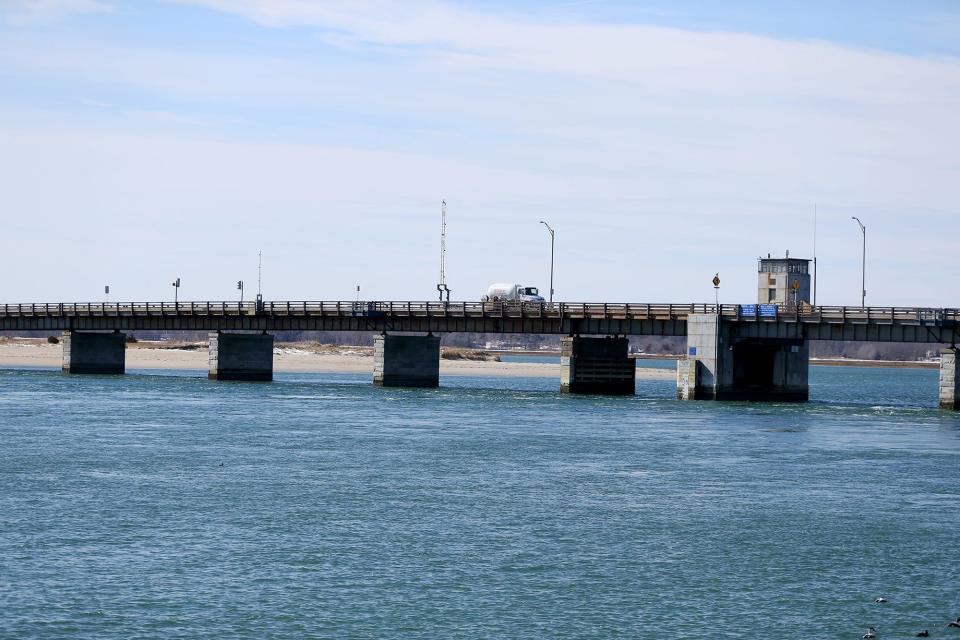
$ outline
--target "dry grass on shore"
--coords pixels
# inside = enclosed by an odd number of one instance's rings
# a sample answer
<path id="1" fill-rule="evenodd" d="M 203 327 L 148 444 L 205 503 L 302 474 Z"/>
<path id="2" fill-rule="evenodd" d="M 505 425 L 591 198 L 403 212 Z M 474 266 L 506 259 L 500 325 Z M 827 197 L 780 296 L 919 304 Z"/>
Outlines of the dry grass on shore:
<path id="1" fill-rule="evenodd" d="M 443 347 L 441 350 L 441 358 L 448 360 L 465 360 L 470 361 L 501 362 L 500 356 L 483 350 L 454 347 Z"/>

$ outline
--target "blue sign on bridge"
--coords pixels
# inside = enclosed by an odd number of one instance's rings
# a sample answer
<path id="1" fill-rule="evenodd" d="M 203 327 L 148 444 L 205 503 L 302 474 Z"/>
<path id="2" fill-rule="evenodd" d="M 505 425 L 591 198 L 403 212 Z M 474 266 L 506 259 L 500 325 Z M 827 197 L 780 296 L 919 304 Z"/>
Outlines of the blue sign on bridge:
<path id="1" fill-rule="evenodd" d="M 739 305 L 739 315 L 742 316 L 764 317 L 777 318 L 777 306 L 774 304 L 746 304 L 744 305 Z"/>

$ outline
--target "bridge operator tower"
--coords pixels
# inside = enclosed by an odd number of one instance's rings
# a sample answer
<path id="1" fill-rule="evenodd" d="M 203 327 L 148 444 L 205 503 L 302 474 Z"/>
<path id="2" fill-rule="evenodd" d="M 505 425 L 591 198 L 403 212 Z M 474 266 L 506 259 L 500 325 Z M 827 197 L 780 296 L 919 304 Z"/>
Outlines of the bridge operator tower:
<path id="1" fill-rule="evenodd" d="M 758 258 L 758 303 L 763 304 L 793 305 L 804 303 L 809 305 L 811 298 L 811 289 L 810 260 L 806 259 L 791 258 L 788 250 L 785 258 L 772 258 L 770 254 L 765 258 Z"/>

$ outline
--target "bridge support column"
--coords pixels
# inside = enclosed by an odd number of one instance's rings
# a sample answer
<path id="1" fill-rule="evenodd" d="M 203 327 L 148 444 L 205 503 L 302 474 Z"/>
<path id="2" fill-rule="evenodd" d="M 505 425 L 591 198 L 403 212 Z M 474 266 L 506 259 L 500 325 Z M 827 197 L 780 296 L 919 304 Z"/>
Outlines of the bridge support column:
<path id="1" fill-rule="evenodd" d="M 726 348 L 729 337 L 722 335 L 723 326 L 716 314 L 690 314 L 687 319 L 687 358 L 678 361 L 677 390 L 677 399 L 690 400 L 716 400 L 724 371 L 732 368 L 727 349 L 721 347 L 722 343 Z"/>
<path id="2" fill-rule="evenodd" d="M 273 380 L 273 336 L 268 334 L 240 334 L 215 332 L 209 334 L 209 364 L 208 379 L 218 380 L 269 381 Z"/>
<path id="3" fill-rule="evenodd" d="M 374 338 L 374 365 L 373 382 L 375 386 L 396 387 L 415 387 L 430 388 L 439 386 L 440 337 L 435 335 L 419 336 L 381 334 Z"/>
<path id="4" fill-rule="evenodd" d="M 939 405 L 941 409 L 950 410 L 960 410 L 960 358 L 958 358 L 958 350 L 955 346 L 950 348 L 941 350 L 940 374 L 939 379 Z"/>
<path id="5" fill-rule="evenodd" d="M 62 371 L 66 373 L 85 374 L 125 374 L 125 361 L 126 335 L 118 332 L 108 333 L 93 333 L 69 331 L 63 333 L 61 338 L 62 350 Z"/>
<path id="6" fill-rule="evenodd" d="M 683 399 L 710 400 L 807 401 L 809 396 L 808 372 L 809 368 L 809 348 L 805 340 L 777 338 L 735 337 L 727 324 L 716 314 L 696 314 L 688 317 L 688 351 L 686 360 L 678 362 L 677 397 Z"/>
<path id="7" fill-rule="evenodd" d="M 806 402 L 809 398 L 808 372 L 809 368 L 809 347 L 804 340 L 764 339 L 760 340 L 734 340 L 732 344 L 733 366 L 732 386 L 721 391 L 719 399 L 792 402 Z"/>
<path id="8" fill-rule="evenodd" d="M 601 338 L 562 337 L 561 342 L 561 392 L 575 394 L 631 395 L 635 393 L 636 365 L 634 360 L 628 356 L 628 339 L 609 337 Z"/>

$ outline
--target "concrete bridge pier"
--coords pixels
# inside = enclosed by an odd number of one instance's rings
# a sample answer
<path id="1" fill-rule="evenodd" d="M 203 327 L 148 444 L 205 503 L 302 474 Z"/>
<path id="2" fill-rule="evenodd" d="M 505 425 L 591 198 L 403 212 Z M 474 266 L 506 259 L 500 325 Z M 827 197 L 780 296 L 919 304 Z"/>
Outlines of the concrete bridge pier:
<path id="1" fill-rule="evenodd" d="M 248 334 L 212 332 L 209 336 L 209 365 L 208 378 L 214 380 L 265 381 L 273 381 L 273 350 L 274 340 L 273 336 L 265 333 L 259 334 Z"/>
<path id="2" fill-rule="evenodd" d="M 126 335 L 120 332 L 102 333 L 68 331 L 63 333 L 61 338 L 62 350 L 62 369 L 63 373 L 88 374 L 125 374 L 125 359 Z"/>
<path id="3" fill-rule="evenodd" d="M 407 335 L 390 335 L 385 333 L 374 337 L 374 365 L 373 382 L 375 386 L 394 387 L 411 387 L 432 388 L 439 387 L 440 337 L 429 334 L 425 336 Z"/>
<path id="4" fill-rule="evenodd" d="M 809 348 L 805 340 L 793 338 L 742 336 L 734 335 L 730 325 L 714 314 L 695 314 L 688 317 L 688 351 L 686 360 L 678 362 L 677 397 L 681 399 L 702 400 L 737 400 L 807 402 L 809 395 Z"/>
<path id="5" fill-rule="evenodd" d="M 635 392 L 636 362 L 628 356 L 628 339 L 619 337 L 587 338 L 575 336 L 561 338 L 561 393 L 582 394 L 631 395 Z"/>
<path id="6" fill-rule="evenodd" d="M 941 350 L 940 374 L 939 379 L 939 405 L 941 409 L 950 410 L 960 410 L 960 360 L 957 356 L 959 351 L 955 346 Z"/>

